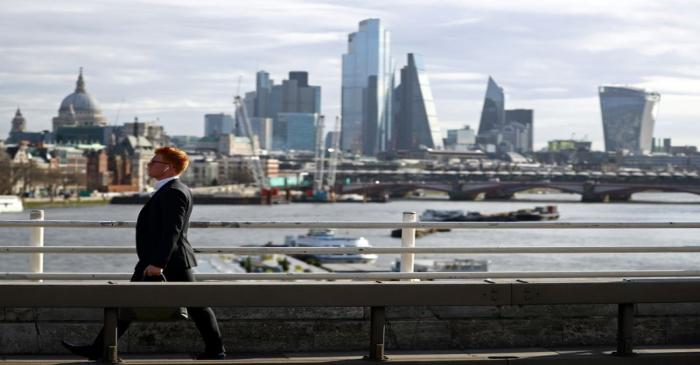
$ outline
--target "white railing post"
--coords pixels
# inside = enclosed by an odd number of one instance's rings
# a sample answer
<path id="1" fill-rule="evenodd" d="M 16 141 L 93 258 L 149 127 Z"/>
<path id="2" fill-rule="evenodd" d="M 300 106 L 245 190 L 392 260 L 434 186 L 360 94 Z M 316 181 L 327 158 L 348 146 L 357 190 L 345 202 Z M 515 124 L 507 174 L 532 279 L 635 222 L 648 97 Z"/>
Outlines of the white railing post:
<path id="1" fill-rule="evenodd" d="M 400 268 L 401 272 L 410 273 L 414 273 L 414 261 L 415 253 L 402 253 L 401 256 Z M 415 234 L 416 230 L 413 228 L 402 228 L 402 234 L 401 232 L 402 242 L 402 247 L 406 248 L 407 247 L 411 248 L 415 247 Z M 402 221 L 405 223 L 413 222 L 417 222 L 416 212 L 404 212 Z"/>
<path id="2" fill-rule="evenodd" d="M 44 247 L 44 227 L 31 227 L 30 230 L 30 240 L 29 245 L 35 247 Z M 30 272 L 35 273 L 43 273 L 43 253 L 33 253 L 30 257 Z M 44 221 L 44 210 L 30 210 L 30 220 L 37 221 Z"/>

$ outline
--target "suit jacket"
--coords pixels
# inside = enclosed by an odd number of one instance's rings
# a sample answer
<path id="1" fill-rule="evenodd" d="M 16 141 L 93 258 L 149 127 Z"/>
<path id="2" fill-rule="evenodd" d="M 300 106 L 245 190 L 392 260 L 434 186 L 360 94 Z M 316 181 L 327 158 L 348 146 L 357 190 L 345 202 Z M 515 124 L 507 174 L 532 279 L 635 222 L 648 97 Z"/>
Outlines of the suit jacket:
<path id="1" fill-rule="evenodd" d="M 168 182 L 158 190 L 154 194 L 139 212 L 136 228 L 136 245 L 139 262 L 137 266 L 145 267 L 151 265 L 171 270 L 182 269 L 188 269 L 197 265 L 194 252 L 187 238 L 187 233 L 192 207 L 192 199 L 190 189 L 177 178 Z"/>

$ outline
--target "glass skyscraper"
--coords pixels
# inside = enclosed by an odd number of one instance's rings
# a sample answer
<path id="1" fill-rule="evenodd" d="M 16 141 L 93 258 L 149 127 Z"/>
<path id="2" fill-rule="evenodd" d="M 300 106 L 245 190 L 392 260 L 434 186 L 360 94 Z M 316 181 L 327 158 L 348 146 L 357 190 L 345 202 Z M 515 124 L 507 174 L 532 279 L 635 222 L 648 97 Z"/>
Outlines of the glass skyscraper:
<path id="1" fill-rule="evenodd" d="M 422 147 L 442 149 L 443 145 L 435 107 L 431 90 L 421 56 L 408 53 L 407 65 L 401 69 L 401 83 L 394 91 L 396 97 L 393 139 L 396 143 L 391 143 L 395 149 L 401 151 L 418 151 Z"/>
<path id="2" fill-rule="evenodd" d="M 251 124 L 252 133 L 258 137 L 260 145 L 260 148 L 270 151 L 272 148 L 272 134 L 273 122 L 272 118 L 264 118 L 254 117 L 249 119 Z"/>
<path id="3" fill-rule="evenodd" d="M 600 86 L 599 93 L 606 151 L 615 151 L 626 150 L 634 153 L 651 152 L 654 126 L 657 106 L 660 100 L 660 94 L 639 88 L 612 86 Z"/>
<path id="4" fill-rule="evenodd" d="M 534 113 L 533 109 L 511 109 L 505 111 L 505 116 L 506 126 L 503 128 L 512 131 L 520 129 L 521 124 L 525 130 L 526 128 L 526 135 L 524 138 L 516 133 L 518 137 L 512 141 L 513 144 L 516 151 L 521 153 L 532 152 L 534 148 L 533 123 Z"/>
<path id="5" fill-rule="evenodd" d="M 379 19 L 367 19 L 359 22 L 359 30 L 348 35 L 348 52 L 342 56 L 342 79 L 341 112 L 342 118 L 341 149 L 362 154 L 373 155 L 386 150 L 388 142 L 391 138 L 391 133 L 393 78 L 393 62 L 390 55 L 390 33 L 382 27 Z"/>
<path id="6" fill-rule="evenodd" d="M 318 117 L 318 114 L 314 113 L 279 113 L 277 116 L 278 122 L 285 126 L 286 136 L 286 142 L 285 140 L 286 149 L 293 150 L 315 151 L 316 131 L 316 125 Z"/>
<path id="7" fill-rule="evenodd" d="M 246 107 L 251 106 L 253 111 L 248 117 L 255 118 L 272 118 L 272 125 L 270 143 L 270 148 L 276 150 L 283 150 L 291 147 L 287 146 L 288 128 L 287 120 L 277 117 L 282 113 L 300 113 L 319 114 L 321 110 L 321 87 L 309 85 L 309 76 L 307 71 L 290 71 L 288 80 L 283 80 L 281 84 L 276 84 L 264 70 L 256 73 L 256 92 L 246 93 Z M 260 137 L 262 142 L 264 138 Z"/>
<path id="8" fill-rule="evenodd" d="M 217 136 L 220 134 L 233 134 L 235 126 L 234 119 L 231 115 L 222 113 L 216 114 L 205 114 L 205 137 Z"/>
<path id="9" fill-rule="evenodd" d="M 494 81 L 492 77 L 489 77 L 488 84 L 483 107 L 478 131 L 478 135 L 486 135 L 495 130 L 500 131 L 505 123 L 505 101 L 503 89 Z"/>

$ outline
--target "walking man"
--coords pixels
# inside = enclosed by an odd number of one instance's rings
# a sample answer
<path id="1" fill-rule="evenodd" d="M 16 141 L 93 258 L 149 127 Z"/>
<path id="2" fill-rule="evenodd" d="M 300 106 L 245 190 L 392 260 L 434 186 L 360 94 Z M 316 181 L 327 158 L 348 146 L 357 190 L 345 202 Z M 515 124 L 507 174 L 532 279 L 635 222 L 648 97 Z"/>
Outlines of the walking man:
<path id="1" fill-rule="evenodd" d="M 188 167 L 189 159 L 185 152 L 173 147 L 163 147 L 157 149 L 153 158 L 148 164 L 148 175 L 156 180 L 155 191 L 139 213 L 136 228 L 136 244 L 138 259 L 131 281 L 142 281 L 146 277 L 163 275 L 170 282 L 195 282 L 192 270 L 197 264 L 193 250 L 187 238 L 187 233 L 192 207 L 192 199 L 190 189 L 177 178 Z M 224 359 L 226 355 L 215 315 L 211 308 L 187 308 L 189 313 L 205 342 L 205 351 L 195 357 L 199 359 Z M 92 359 L 99 359 L 103 348 L 104 328 L 91 345 L 76 345 L 63 341 L 63 346 L 74 354 Z M 118 324 L 118 337 L 122 336 L 130 325 L 130 321 L 120 320 Z"/>

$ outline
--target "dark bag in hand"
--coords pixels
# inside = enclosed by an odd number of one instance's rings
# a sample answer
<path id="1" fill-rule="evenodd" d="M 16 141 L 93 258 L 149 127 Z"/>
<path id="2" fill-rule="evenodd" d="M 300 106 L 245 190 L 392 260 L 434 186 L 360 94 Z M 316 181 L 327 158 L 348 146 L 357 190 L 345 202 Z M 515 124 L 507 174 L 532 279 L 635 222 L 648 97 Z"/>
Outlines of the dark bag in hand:
<path id="1" fill-rule="evenodd" d="M 164 321 L 185 320 L 189 319 L 187 310 L 185 307 L 171 308 L 163 308 L 157 307 L 153 308 L 147 307 L 141 307 L 137 308 L 121 308 L 119 312 L 119 317 L 121 320 L 134 321 Z M 141 281 L 146 282 L 163 282 L 167 281 L 164 275 L 162 274 L 158 276 L 143 276 Z"/>

